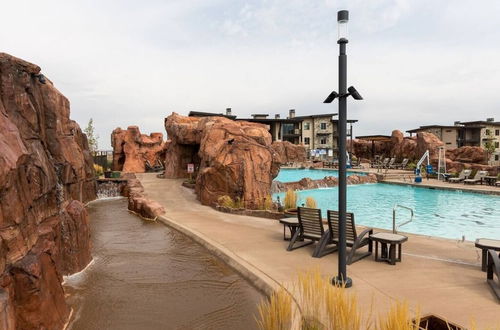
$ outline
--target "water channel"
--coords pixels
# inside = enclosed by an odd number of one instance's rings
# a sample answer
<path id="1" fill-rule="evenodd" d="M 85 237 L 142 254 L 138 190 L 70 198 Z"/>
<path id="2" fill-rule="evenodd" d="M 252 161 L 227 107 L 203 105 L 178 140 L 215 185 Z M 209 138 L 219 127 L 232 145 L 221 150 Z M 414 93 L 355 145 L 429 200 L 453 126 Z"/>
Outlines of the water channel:
<path id="1" fill-rule="evenodd" d="M 65 289 L 68 294 L 68 301 L 74 310 L 68 329 L 256 329 L 257 305 L 263 296 L 232 269 L 205 249 L 184 235 L 159 223 L 143 220 L 127 212 L 127 200 L 123 198 L 96 200 L 88 205 L 88 209 L 90 217 L 94 260 L 84 271 L 65 278 Z"/>

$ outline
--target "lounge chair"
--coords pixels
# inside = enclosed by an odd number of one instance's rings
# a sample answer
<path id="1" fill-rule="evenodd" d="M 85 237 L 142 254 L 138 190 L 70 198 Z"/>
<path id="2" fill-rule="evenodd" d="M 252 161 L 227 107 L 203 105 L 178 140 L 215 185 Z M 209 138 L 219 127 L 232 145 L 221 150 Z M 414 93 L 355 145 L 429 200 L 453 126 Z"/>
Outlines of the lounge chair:
<path id="1" fill-rule="evenodd" d="M 404 158 L 402 162 L 401 161 L 401 165 L 400 163 L 398 167 L 400 169 L 406 169 L 407 165 L 409 161 L 409 160 L 410 159 Z"/>
<path id="2" fill-rule="evenodd" d="M 482 178 L 489 175 L 487 171 L 477 171 L 475 177 L 471 179 L 466 179 L 463 181 L 465 185 L 466 184 L 474 184 L 482 182 Z"/>
<path id="3" fill-rule="evenodd" d="M 468 169 L 466 170 L 462 170 L 459 175 L 458 177 L 454 178 L 450 178 L 449 177 L 448 182 L 452 183 L 456 183 L 461 182 L 467 178 L 468 178 L 472 171 Z"/>
<path id="4" fill-rule="evenodd" d="M 321 210 L 319 209 L 310 208 L 302 207 L 298 207 L 298 215 L 299 227 L 296 231 L 291 240 L 287 249 L 289 251 L 302 247 L 309 245 L 317 241 L 320 241 L 324 233 L 323 222 L 322 223 Z M 311 240 L 298 246 L 294 246 L 297 241 L 303 241 L 304 239 Z"/>
<path id="5" fill-rule="evenodd" d="M 500 258 L 497 251 L 492 250 L 488 250 L 488 257 L 487 278 L 487 282 L 490 286 L 500 303 Z M 496 276 L 496 280 L 495 282 L 494 276 Z"/>
<path id="6" fill-rule="evenodd" d="M 373 234 L 373 228 L 366 228 L 360 235 L 357 235 L 353 213 L 346 213 L 346 245 L 351 248 L 351 249 L 347 256 L 347 264 L 349 265 L 359 260 L 372 254 L 372 243 L 368 236 Z M 314 252 L 313 257 L 321 257 L 329 253 L 336 251 L 337 247 L 328 249 L 327 246 L 333 244 L 338 245 L 339 239 L 339 215 L 338 211 L 327 210 L 328 227 L 328 231 L 323 235 L 322 239 Z M 363 246 L 368 246 L 368 252 L 356 255 L 356 251 Z"/>
<path id="7" fill-rule="evenodd" d="M 392 168 L 393 165 L 394 167 L 395 160 L 396 158 L 394 157 L 392 158 L 391 158 L 388 164 L 386 164 L 385 168 Z"/>
<path id="8" fill-rule="evenodd" d="M 390 160 L 389 158 L 385 158 L 383 161 L 375 165 L 376 168 L 385 168 L 389 162 Z"/>

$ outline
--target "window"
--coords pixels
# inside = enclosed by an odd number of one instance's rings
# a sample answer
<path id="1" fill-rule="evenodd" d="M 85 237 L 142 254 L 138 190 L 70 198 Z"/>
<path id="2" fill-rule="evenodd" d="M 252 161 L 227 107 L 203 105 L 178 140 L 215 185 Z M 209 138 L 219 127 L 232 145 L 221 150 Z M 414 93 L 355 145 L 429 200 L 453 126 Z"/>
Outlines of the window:
<path id="1" fill-rule="evenodd" d="M 451 142 L 446 142 L 446 145 L 451 145 Z"/>
<path id="2" fill-rule="evenodd" d="M 320 140 L 320 144 L 324 144 L 322 145 L 327 144 L 326 138 L 321 138 Z"/>
<path id="3" fill-rule="evenodd" d="M 310 128 L 310 124 L 311 123 L 307 122 L 305 123 L 304 124 L 304 130 L 309 130 Z"/>
<path id="4" fill-rule="evenodd" d="M 304 139 L 304 143 L 305 145 L 309 145 L 310 143 L 310 138 L 309 137 L 305 137 Z"/>
<path id="5" fill-rule="evenodd" d="M 499 148 L 500 146 L 500 142 L 495 142 L 495 148 Z"/>
<path id="6" fill-rule="evenodd" d="M 495 161 L 498 161 L 500 159 L 500 155 L 495 155 Z"/>
<path id="7" fill-rule="evenodd" d="M 500 135 L 500 129 L 496 129 L 495 131 L 495 135 L 498 136 Z"/>
<path id="8" fill-rule="evenodd" d="M 323 123 L 320 123 L 320 129 L 325 130 L 327 129 L 327 124 L 325 122 L 321 122 Z"/>

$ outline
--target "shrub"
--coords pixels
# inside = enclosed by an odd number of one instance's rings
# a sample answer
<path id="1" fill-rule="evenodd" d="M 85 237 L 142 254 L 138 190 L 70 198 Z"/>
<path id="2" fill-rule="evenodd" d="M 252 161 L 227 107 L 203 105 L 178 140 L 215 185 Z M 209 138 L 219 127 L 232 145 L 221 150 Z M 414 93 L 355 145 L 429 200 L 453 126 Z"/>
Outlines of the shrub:
<path id="1" fill-rule="evenodd" d="M 217 199 L 218 205 L 225 207 L 238 209 L 243 208 L 245 207 L 244 202 L 241 198 L 237 197 L 236 200 L 233 200 L 230 196 L 226 195 L 223 195 Z"/>
<path id="2" fill-rule="evenodd" d="M 284 208 L 287 209 L 292 209 L 296 208 L 297 204 L 297 193 L 294 191 L 290 189 L 286 192 L 284 200 Z"/>
<path id="3" fill-rule="evenodd" d="M 364 316 L 358 305 L 356 295 L 343 287 L 332 285 L 328 278 L 322 276 L 318 270 L 300 273 L 294 288 L 298 298 L 299 308 L 292 308 L 292 297 L 282 288 L 272 294 L 269 300 L 261 302 L 259 306 L 259 317 L 257 321 L 259 328 L 263 330 L 288 329 L 292 328 L 292 320 L 300 322 L 297 328 L 304 329 L 359 330 L 363 329 L 384 330 L 419 330 L 420 316 L 419 310 L 413 316 L 406 302 L 397 302 L 391 306 L 388 312 L 380 315 L 376 320 L 372 320 L 372 310 L 368 309 L 368 314 Z"/>
<path id="4" fill-rule="evenodd" d="M 259 204 L 259 209 L 264 210 L 272 210 L 273 208 L 273 203 L 272 196 L 269 194 L 268 196 L 263 198 Z"/>
<path id="5" fill-rule="evenodd" d="M 94 166 L 94 170 L 96 174 L 96 176 L 100 176 L 103 175 L 104 171 L 102 166 L 99 165 L 94 163 L 93 168 Z"/>
<path id="6" fill-rule="evenodd" d="M 305 206 L 309 208 L 317 208 L 317 204 L 316 200 L 312 197 L 308 196 L 306 199 L 306 201 Z"/>
<path id="7" fill-rule="evenodd" d="M 292 300 L 290 294 L 281 288 L 272 294 L 269 299 L 261 302 L 258 307 L 259 315 L 260 319 L 256 319 L 259 329 L 266 330 L 287 330 L 291 328 L 292 322 Z"/>

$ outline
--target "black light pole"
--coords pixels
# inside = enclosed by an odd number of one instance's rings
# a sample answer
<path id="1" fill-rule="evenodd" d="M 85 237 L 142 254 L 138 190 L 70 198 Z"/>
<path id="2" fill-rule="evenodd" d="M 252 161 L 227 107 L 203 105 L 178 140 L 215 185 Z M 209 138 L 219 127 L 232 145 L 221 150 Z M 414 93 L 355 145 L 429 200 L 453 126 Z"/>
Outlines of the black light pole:
<path id="1" fill-rule="evenodd" d="M 337 17 L 339 32 L 339 37 L 338 42 L 340 51 L 339 56 L 339 93 L 333 91 L 323 103 L 331 103 L 337 96 L 339 100 L 339 118 L 338 122 L 339 142 L 338 140 L 339 154 L 338 203 L 339 217 L 338 268 L 338 275 L 332 279 L 332 284 L 348 287 L 352 287 L 352 280 L 347 276 L 346 267 L 347 258 L 346 253 L 346 192 L 347 188 L 346 181 L 346 165 L 347 115 L 347 97 L 351 94 L 356 101 L 363 99 L 353 86 L 347 88 L 347 67 L 346 44 L 348 43 L 347 36 L 348 10 L 340 10 Z"/>

